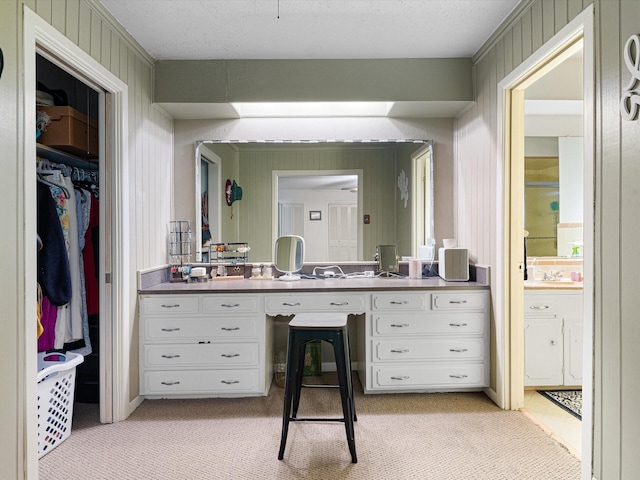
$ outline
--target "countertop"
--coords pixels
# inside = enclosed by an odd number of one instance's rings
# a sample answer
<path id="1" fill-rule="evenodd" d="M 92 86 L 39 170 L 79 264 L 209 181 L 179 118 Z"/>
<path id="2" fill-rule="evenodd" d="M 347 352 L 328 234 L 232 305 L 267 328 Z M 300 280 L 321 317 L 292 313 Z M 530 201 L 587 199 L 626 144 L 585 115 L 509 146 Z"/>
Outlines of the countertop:
<path id="1" fill-rule="evenodd" d="M 457 282 L 445 281 L 438 277 L 433 277 L 418 279 L 412 279 L 404 277 L 377 278 L 369 278 L 360 277 L 344 279 L 303 279 L 291 282 L 275 280 L 252 280 L 247 278 L 228 280 L 210 280 L 202 283 L 170 282 L 161 283 L 138 291 L 142 295 L 153 294 L 221 293 L 272 293 L 334 291 L 390 291 L 398 289 L 409 290 L 442 290 L 454 288 L 459 289 L 489 289 L 488 285 L 476 282 Z"/>
<path id="2" fill-rule="evenodd" d="M 540 290 L 544 289 L 555 290 L 583 290 L 583 282 L 574 282 L 570 280 L 548 281 L 528 281 L 530 280 L 524 282 L 524 290 Z"/>

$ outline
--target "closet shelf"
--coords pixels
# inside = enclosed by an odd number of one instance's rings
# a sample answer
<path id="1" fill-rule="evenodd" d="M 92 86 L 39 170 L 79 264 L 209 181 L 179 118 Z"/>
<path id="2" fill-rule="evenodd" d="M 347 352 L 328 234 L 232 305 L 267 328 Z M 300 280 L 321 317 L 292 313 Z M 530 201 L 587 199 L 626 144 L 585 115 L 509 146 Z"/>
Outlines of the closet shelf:
<path id="1" fill-rule="evenodd" d="M 36 151 L 38 156 L 49 160 L 56 163 L 61 163 L 72 167 L 76 167 L 92 171 L 98 171 L 99 166 L 97 160 L 93 161 L 90 161 L 45 145 L 36 143 Z"/>

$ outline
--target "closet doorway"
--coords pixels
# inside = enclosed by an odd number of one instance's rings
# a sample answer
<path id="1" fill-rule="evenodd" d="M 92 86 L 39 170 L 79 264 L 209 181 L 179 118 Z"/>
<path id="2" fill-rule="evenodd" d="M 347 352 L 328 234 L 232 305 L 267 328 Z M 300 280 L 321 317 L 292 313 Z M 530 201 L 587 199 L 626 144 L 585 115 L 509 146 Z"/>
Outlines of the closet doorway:
<path id="1" fill-rule="evenodd" d="M 38 351 L 63 350 L 82 354 L 85 360 L 76 368 L 75 403 L 99 404 L 101 422 L 109 423 L 113 420 L 112 399 L 106 393 L 112 391 L 111 356 L 111 339 L 112 320 L 107 307 L 110 301 L 107 276 L 111 271 L 110 246 L 112 242 L 109 225 L 111 193 L 109 183 L 102 180 L 110 167 L 110 143 L 104 140 L 110 135 L 108 93 L 70 65 L 40 47 L 36 50 L 36 181 L 40 183 L 65 184 L 70 203 L 76 199 L 75 219 L 69 222 L 69 236 L 79 240 L 69 242 L 69 265 L 76 273 L 71 275 L 72 295 L 69 304 L 57 308 L 69 311 L 67 334 L 62 334 L 59 325 L 62 319 L 58 312 L 57 327 L 55 314 L 42 318 L 44 331 L 38 338 Z M 49 300 L 43 295 L 43 304 Z"/>
<path id="2" fill-rule="evenodd" d="M 24 41 L 23 54 L 25 91 L 23 110 L 31 114 L 23 116 L 25 134 L 23 148 L 27 161 L 24 166 L 25 178 L 25 190 L 29 195 L 25 202 L 33 206 L 33 214 L 26 218 L 24 252 L 32 252 L 35 244 L 27 239 L 36 237 L 36 143 L 34 134 L 36 130 L 36 58 L 40 55 L 79 80 L 93 88 L 98 94 L 98 159 L 99 187 L 101 202 L 99 224 L 99 309 L 100 319 L 99 328 L 100 356 L 99 360 L 100 422 L 108 423 L 124 420 L 134 408 L 129 399 L 129 355 L 131 312 L 130 306 L 135 294 L 130 293 L 129 228 L 129 185 L 126 170 L 128 163 L 128 86 L 104 67 L 86 52 L 71 42 L 57 30 L 25 6 L 24 13 Z M 37 404 L 35 395 L 28 394 L 24 397 L 28 443 L 36 452 L 36 438 L 35 423 Z M 25 336 L 25 353 L 35 361 L 37 347 L 35 337 Z M 35 294 L 37 287 L 36 268 L 27 270 L 26 287 Z M 36 374 L 26 371 L 25 378 L 27 383 L 33 382 L 35 389 Z M 24 307 L 27 312 L 31 302 L 26 302 Z"/>

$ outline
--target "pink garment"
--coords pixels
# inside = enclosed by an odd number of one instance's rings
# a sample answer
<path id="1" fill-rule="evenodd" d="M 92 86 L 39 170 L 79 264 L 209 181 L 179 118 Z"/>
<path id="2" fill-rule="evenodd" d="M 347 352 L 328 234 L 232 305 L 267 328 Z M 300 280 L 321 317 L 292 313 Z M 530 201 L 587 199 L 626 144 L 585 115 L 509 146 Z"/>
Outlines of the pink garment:
<path id="1" fill-rule="evenodd" d="M 55 341 L 55 329 L 57 317 L 57 307 L 51 304 L 47 297 L 43 297 L 42 304 L 41 324 L 42 324 L 44 330 L 42 334 L 38 339 L 38 352 L 40 352 L 53 349 Z"/>

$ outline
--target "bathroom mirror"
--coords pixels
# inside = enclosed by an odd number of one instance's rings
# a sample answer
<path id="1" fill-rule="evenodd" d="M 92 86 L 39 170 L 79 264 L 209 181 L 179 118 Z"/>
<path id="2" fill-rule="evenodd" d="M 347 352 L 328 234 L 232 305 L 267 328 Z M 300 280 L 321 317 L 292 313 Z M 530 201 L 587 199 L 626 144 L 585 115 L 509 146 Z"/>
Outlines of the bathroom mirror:
<path id="1" fill-rule="evenodd" d="M 282 281 L 293 281 L 300 280 L 300 276 L 294 274 L 302 268 L 304 261 L 305 247 L 305 243 L 302 237 L 294 235 L 287 235 L 276 238 L 275 247 L 275 253 L 274 257 L 276 270 L 285 274 L 277 278 Z"/>
<path id="2" fill-rule="evenodd" d="M 213 152 L 220 158 L 222 181 L 232 175 L 244 189 L 244 198 L 229 208 L 221 199 L 220 194 L 215 199 L 210 192 L 208 212 L 220 210 L 220 225 L 215 228 L 209 218 L 211 238 L 219 242 L 242 241 L 251 245 L 250 262 L 273 261 L 273 245 L 278 235 L 295 234 L 306 238 L 307 262 L 373 261 L 376 245 L 395 243 L 401 256 L 417 256 L 418 246 L 427 244 L 434 236 L 434 209 L 433 144 L 427 140 L 400 139 L 396 140 L 280 140 L 258 141 L 228 140 L 205 140 L 195 142 L 195 163 L 200 166 L 203 153 Z M 329 242 L 337 243 L 331 226 L 344 228 L 344 212 L 351 216 L 348 230 L 355 229 L 354 247 L 347 248 L 350 258 L 339 258 L 346 248 L 337 248 Z M 302 187 L 298 189 L 302 197 L 283 207 L 279 197 L 278 185 L 294 175 L 302 185 L 315 184 L 312 188 Z M 302 229 L 279 230 L 281 211 L 298 213 Z M 357 186 L 320 185 L 320 177 L 335 178 L 340 175 L 357 176 Z M 201 178 L 196 178 L 198 192 L 195 204 L 196 232 L 201 230 L 203 185 Z M 196 261 L 202 261 L 202 237 L 194 234 Z M 348 209 L 342 195 L 350 195 L 354 204 Z"/>

